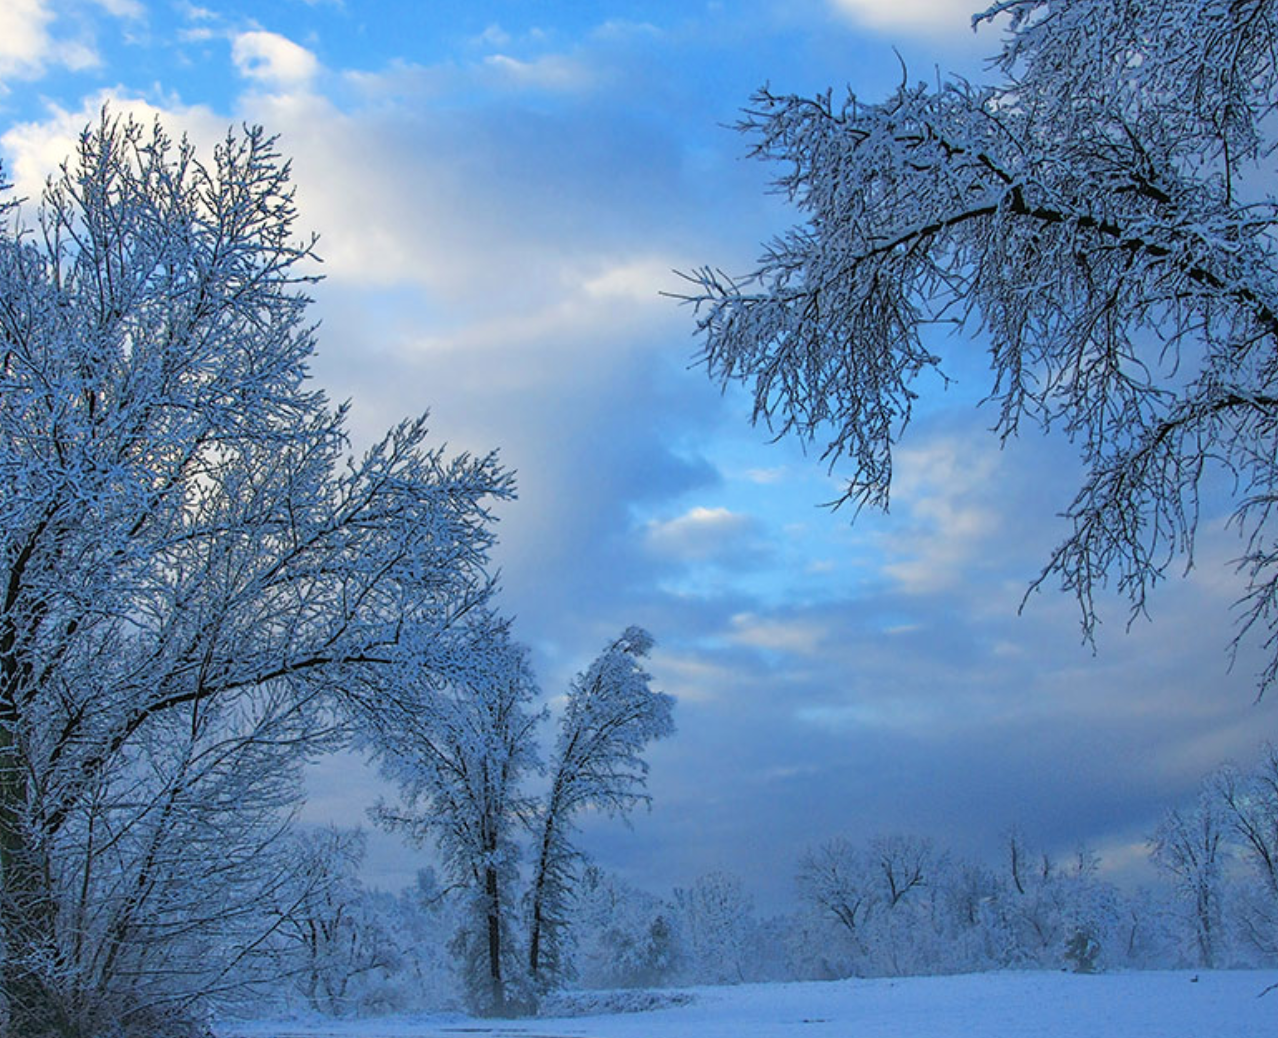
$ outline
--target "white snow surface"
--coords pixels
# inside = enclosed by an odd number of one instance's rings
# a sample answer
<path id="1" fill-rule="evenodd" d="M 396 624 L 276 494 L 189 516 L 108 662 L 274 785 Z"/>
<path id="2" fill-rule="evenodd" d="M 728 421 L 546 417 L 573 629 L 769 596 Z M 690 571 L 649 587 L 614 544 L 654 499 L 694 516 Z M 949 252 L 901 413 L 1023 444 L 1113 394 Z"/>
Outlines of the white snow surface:
<path id="1" fill-rule="evenodd" d="M 684 995 L 686 1004 L 644 1010 L 511 1020 L 481 1020 L 458 1014 L 348 1020 L 311 1020 L 224 1022 L 217 1030 L 218 1038 L 465 1038 L 472 1035 L 513 1038 L 905 1038 L 1271 1038 L 1278 1033 L 1278 989 L 1258 997 L 1278 979 L 1276 971 L 1169 971 L 1081 975 L 1052 972 L 1006 972 L 955 976 L 750 985 L 690 989 L 686 992 L 626 992 L 594 1003 L 632 1009 Z"/>

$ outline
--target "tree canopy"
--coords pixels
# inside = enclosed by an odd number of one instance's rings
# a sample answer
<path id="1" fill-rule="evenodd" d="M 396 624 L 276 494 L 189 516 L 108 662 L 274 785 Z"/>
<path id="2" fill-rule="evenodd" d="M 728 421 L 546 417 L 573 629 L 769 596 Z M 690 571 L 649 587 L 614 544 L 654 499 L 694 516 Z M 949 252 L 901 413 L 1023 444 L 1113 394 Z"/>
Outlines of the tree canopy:
<path id="1" fill-rule="evenodd" d="M 1278 212 L 1273 191 L 1273 111 L 1278 99 L 1278 5 L 1269 0 L 1000 0 L 973 21 L 1005 28 L 990 86 L 954 79 L 933 84 L 905 82 L 883 102 L 758 92 L 740 125 L 759 157 L 784 167 L 776 183 L 802 215 L 802 222 L 769 244 L 755 272 L 737 279 L 707 267 L 691 274 L 703 359 L 713 379 L 745 382 L 754 394 L 754 421 L 817 445 L 830 467 L 850 470 L 843 501 L 886 508 L 892 479 L 894 445 L 910 419 L 920 375 L 940 368 L 922 333 L 927 326 L 947 321 L 988 341 L 997 434 L 1006 438 L 1027 424 L 1062 429 L 1078 445 L 1087 474 L 1065 513 L 1071 527 L 1035 584 L 1054 579 L 1077 597 L 1088 638 L 1096 625 L 1095 589 L 1111 582 L 1143 613 L 1149 592 L 1177 558 L 1192 558 L 1207 471 L 1220 466 L 1233 481 L 1233 519 L 1244 538 L 1239 566 L 1247 581 L 1238 634 L 1257 629 L 1269 653 L 1260 692 L 1278 676 L 1278 548 L 1273 532 L 1278 486 Z"/>
<path id="2" fill-rule="evenodd" d="M 270 924 L 259 910 L 292 868 L 277 838 L 295 801 L 300 763 L 340 736 L 354 704 L 368 710 L 403 674 L 447 673 L 457 666 L 456 632 L 488 599 L 489 502 L 511 493 L 510 479 L 493 457 L 451 457 L 427 445 L 424 418 L 401 423 L 361 458 L 350 458 L 343 416 L 306 382 L 315 336 L 306 319 L 311 242 L 296 239 L 288 167 L 260 128 L 229 135 L 204 163 L 186 142 L 104 114 L 32 209 L 0 208 L 0 929 L 6 950 L 0 970 L 0 1015 L 14 1034 L 176 1033 L 260 953 Z"/>

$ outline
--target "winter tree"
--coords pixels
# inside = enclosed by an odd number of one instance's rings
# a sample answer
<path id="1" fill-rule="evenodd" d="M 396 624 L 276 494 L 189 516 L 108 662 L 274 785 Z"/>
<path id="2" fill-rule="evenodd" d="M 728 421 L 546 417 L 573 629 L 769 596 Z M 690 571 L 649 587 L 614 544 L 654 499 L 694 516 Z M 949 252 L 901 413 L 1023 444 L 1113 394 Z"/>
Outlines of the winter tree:
<path id="1" fill-rule="evenodd" d="M 776 183 L 802 214 L 803 223 L 771 243 L 753 274 L 735 279 L 708 268 L 691 275 L 704 363 L 714 379 L 745 382 L 753 392 L 755 421 L 815 444 L 832 469 L 845 461 L 851 471 L 843 500 L 886 508 L 893 471 L 893 446 L 908 423 L 922 377 L 941 368 L 923 333 L 929 325 L 948 323 L 988 338 L 997 433 L 1006 439 L 1026 424 L 1062 429 L 1079 447 L 1087 474 L 1066 514 L 1072 528 L 1035 583 L 1057 580 L 1078 598 L 1085 633 L 1094 631 L 1096 587 L 1112 580 L 1138 613 L 1175 558 L 1192 558 L 1204 478 L 1214 467 L 1233 480 L 1236 523 L 1245 545 L 1239 565 L 1247 581 L 1239 635 L 1256 628 L 1270 651 L 1260 690 L 1278 677 L 1278 552 L 1274 527 L 1278 479 L 1278 212 L 1273 189 L 1274 108 L 1278 97 L 1278 6 L 1267 0 L 1168 0 L 1154 4 L 1092 0 L 999 0 L 974 21 L 1007 26 L 990 86 L 954 81 L 903 85 L 884 102 L 758 93 L 741 126 L 759 156 L 785 168 Z"/>
<path id="2" fill-rule="evenodd" d="M 1224 878 L 1223 867 L 1229 853 L 1226 841 L 1225 820 L 1217 800 L 1208 788 L 1203 788 L 1194 807 L 1188 814 L 1175 809 L 1166 813 L 1151 842 L 1151 852 L 1154 863 L 1171 878 L 1180 901 L 1185 908 L 1193 945 L 1195 964 L 1210 968 L 1219 965 L 1224 949 L 1223 901 Z"/>
<path id="3" fill-rule="evenodd" d="M 8 1032 L 23 1037 L 175 1033 L 262 947 L 272 922 L 254 907 L 275 900 L 269 885 L 286 877 L 289 863 L 275 853 L 303 758 L 341 735 L 348 709 L 409 673 L 436 672 L 452 665 L 452 629 L 487 598 L 488 501 L 509 494 L 510 481 L 491 458 L 449 457 L 427 446 L 424 421 L 402 423 L 361 459 L 350 460 L 343 415 L 306 381 L 316 336 L 306 317 L 311 243 L 296 240 L 288 168 L 261 129 L 230 134 L 206 163 L 185 143 L 105 114 L 31 210 L 7 202 L 0 214 L 0 923 L 5 949 L 0 975 Z"/>
<path id="4" fill-rule="evenodd" d="M 1265 745 L 1260 763 L 1252 770 L 1244 772 L 1232 766 L 1223 767 L 1210 781 L 1210 788 L 1219 804 L 1224 822 L 1241 859 L 1248 865 L 1251 882 L 1239 890 L 1241 931 L 1245 941 L 1265 956 L 1278 956 L 1278 747 Z"/>
<path id="5" fill-rule="evenodd" d="M 878 885 L 873 861 L 866 852 L 842 837 L 837 837 L 804 852 L 799 859 L 796 882 L 800 899 L 820 914 L 836 923 L 851 947 L 854 958 L 862 957 L 868 949 L 864 937 L 869 918 L 876 908 L 878 899 Z"/>
<path id="6" fill-rule="evenodd" d="M 678 953 L 670 906 L 654 895 L 644 892 L 605 872 L 596 865 L 585 865 L 573 892 L 574 962 L 577 982 L 588 988 L 656 987 L 669 981 L 677 965 Z"/>
<path id="7" fill-rule="evenodd" d="M 1061 863 L 1045 852 L 1031 850 L 1020 831 L 1013 827 L 1005 837 L 1006 871 L 1004 891 L 997 905 L 1007 940 L 1003 948 L 1000 965 L 1032 965 L 1055 968 L 1067 963 L 1072 969 L 1091 971 L 1099 967 L 1103 954 L 1106 961 L 1121 961 L 1118 933 L 1122 928 L 1121 912 L 1115 888 L 1099 878 L 1099 858 L 1083 846 Z"/>
<path id="8" fill-rule="evenodd" d="M 571 684 L 550 769 L 550 787 L 542 799 L 529 794 L 521 781 L 541 767 L 536 736 L 547 712 L 531 709 L 537 690 L 524 649 L 510 640 L 506 623 L 491 617 L 475 625 L 457 673 L 463 676 L 442 689 L 429 673 L 424 682 L 402 686 L 384 696 L 369 727 L 369 744 L 405 797 L 406 809 L 381 808 L 376 815 L 382 823 L 431 840 L 441 849 L 451 882 L 468 893 L 474 910 L 458 935 L 471 1006 L 486 1014 L 506 1015 L 530 1009 L 538 995 L 571 974 L 564 940 L 580 856 L 573 845 L 575 817 L 588 808 L 622 816 L 647 799 L 645 745 L 672 732 L 673 698 L 653 690 L 641 662 L 652 647 L 652 637 L 638 627 L 628 628 Z M 520 836 L 531 834 L 530 872 L 520 918 Z"/>
<path id="9" fill-rule="evenodd" d="M 585 809 L 622 817 L 649 798 L 645 791 L 648 766 L 641 755 L 650 741 L 673 734 L 673 697 L 650 689 L 651 678 L 642 665 L 654 642 L 642 628 L 629 627 L 571 683 L 550 768 L 551 785 L 536 816 L 533 873 L 528 897 L 529 933 L 529 974 L 540 985 L 562 976 L 568 965 L 563 944 L 579 855 L 572 841 L 575 817 Z"/>
<path id="10" fill-rule="evenodd" d="M 876 837 L 869 842 L 868 855 L 877 888 L 876 900 L 881 909 L 876 919 L 873 933 L 875 971 L 895 975 L 926 971 L 929 954 L 934 955 L 929 924 L 936 916 L 932 900 L 938 875 L 943 863 L 937 856 L 931 840 L 911 836 L 893 835 Z"/>
<path id="11" fill-rule="evenodd" d="M 753 899 L 735 874 L 722 871 L 715 871 L 699 876 L 689 888 L 677 888 L 674 892 L 675 920 L 681 943 L 684 983 L 703 984 L 732 984 L 754 979 L 748 972 L 752 964 L 751 948 L 757 929 Z"/>
<path id="12" fill-rule="evenodd" d="M 474 624 L 461 654 L 459 672 L 442 688 L 430 672 L 391 691 L 376 712 L 369 745 L 406 800 L 403 808 L 380 807 L 374 817 L 387 828 L 404 830 L 418 839 L 432 839 L 441 851 L 449 879 L 468 899 L 468 913 L 455 939 L 472 1007 L 485 1014 L 508 1015 L 525 1007 L 528 998 L 517 944 L 518 835 L 534 808 L 520 788 L 520 779 L 539 765 L 534 731 L 542 716 L 530 709 L 537 690 L 524 649 L 509 639 L 506 623 L 490 617 Z"/>
<path id="13" fill-rule="evenodd" d="M 309 1009 L 334 1016 L 346 1015 L 355 1005 L 355 990 L 361 978 L 376 972 L 389 973 L 396 964 L 397 955 L 382 920 L 370 908 L 368 895 L 359 882 L 358 871 L 363 862 L 366 842 L 362 831 L 328 829 L 295 834 L 290 848 L 301 865 L 300 872 L 307 881 L 301 891 L 280 908 L 282 919 L 280 930 L 286 949 L 297 962 L 290 971 Z"/>

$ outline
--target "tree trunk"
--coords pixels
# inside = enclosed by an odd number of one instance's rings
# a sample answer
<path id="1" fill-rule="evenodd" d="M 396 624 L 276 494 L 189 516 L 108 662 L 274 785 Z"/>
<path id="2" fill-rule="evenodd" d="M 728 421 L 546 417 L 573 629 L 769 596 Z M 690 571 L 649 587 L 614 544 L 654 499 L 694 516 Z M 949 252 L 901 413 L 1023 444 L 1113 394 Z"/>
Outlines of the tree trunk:
<path id="1" fill-rule="evenodd" d="M 498 872 L 494 866 L 489 865 L 485 869 L 485 888 L 487 900 L 487 931 L 488 965 L 491 1000 L 492 1005 L 490 1011 L 493 1015 L 503 1015 L 506 1010 L 506 1003 L 502 973 L 502 939 L 500 910 L 501 904 Z"/>
<path id="2" fill-rule="evenodd" d="M 548 814 L 540 850 L 533 886 L 531 902 L 532 906 L 529 939 L 529 973 L 535 984 L 539 978 L 545 890 L 552 835 L 553 816 Z"/>
<path id="3" fill-rule="evenodd" d="M 14 743 L 11 727 L 0 718 L 0 930 L 4 943 L 4 956 L 0 966 L 0 984 L 7 1013 L 8 1034 L 30 1038 L 72 1033 L 55 995 L 36 964 L 47 960 L 56 922 L 56 906 L 49 887 L 49 873 L 42 848 L 32 845 L 25 812 L 29 793 L 27 776 Z"/>

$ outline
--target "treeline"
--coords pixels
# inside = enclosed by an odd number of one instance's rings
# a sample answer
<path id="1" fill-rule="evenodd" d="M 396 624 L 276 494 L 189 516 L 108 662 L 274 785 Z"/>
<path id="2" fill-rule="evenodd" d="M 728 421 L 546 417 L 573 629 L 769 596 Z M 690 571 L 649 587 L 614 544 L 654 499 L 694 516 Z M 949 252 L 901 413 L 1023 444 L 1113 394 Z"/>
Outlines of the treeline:
<path id="1" fill-rule="evenodd" d="M 1060 860 L 1031 845 L 1019 830 L 1009 830 L 993 863 L 967 860 L 927 839 L 908 836 L 830 839 L 803 851 L 795 861 L 796 911 L 761 917 L 743 881 L 729 871 L 711 872 L 661 898 L 589 864 L 576 875 L 569 914 L 561 932 L 562 982 L 580 988 L 628 988 L 1044 968 L 1088 972 L 1112 969 L 1254 967 L 1278 965 L 1278 750 L 1269 745 L 1254 768 L 1223 767 L 1204 780 L 1196 803 L 1167 813 L 1150 840 L 1149 854 L 1166 882 L 1129 892 L 1106 880 L 1098 856 L 1084 848 Z M 277 1006 L 338 1015 L 393 1012 L 466 1005 L 473 996 L 462 951 L 474 922 L 465 899 L 443 888 L 433 870 L 423 871 L 415 887 L 396 896 L 363 890 L 358 883 L 360 837 L 333 832 L 309 836 L 314 888 L 326 894 L 299 906 L 280 929 L 281 968 L 294 979 Z"/>

